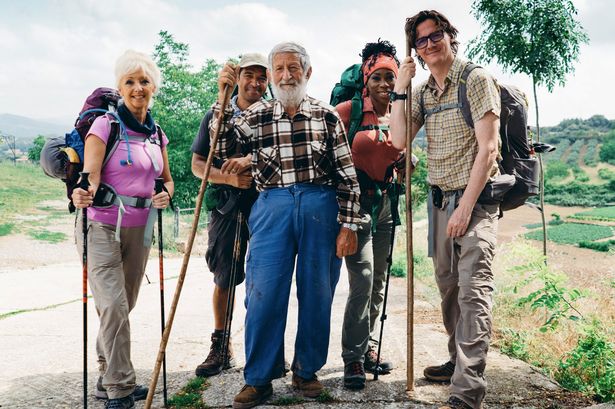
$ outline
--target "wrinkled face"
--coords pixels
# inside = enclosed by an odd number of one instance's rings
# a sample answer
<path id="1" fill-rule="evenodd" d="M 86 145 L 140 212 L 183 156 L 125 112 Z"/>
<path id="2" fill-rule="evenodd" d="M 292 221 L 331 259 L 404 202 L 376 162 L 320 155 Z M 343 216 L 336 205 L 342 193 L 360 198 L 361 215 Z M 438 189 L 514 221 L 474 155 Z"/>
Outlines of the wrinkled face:
<path id="1" fill-rule="evenodd" d="M 302 67 L 299 55 L 295 53 L 279 53 L 274 55 L 272 63 L 272 84 L 275 97 L 280 101 L 285 108 L 297 107 L 306 95 L 307 81 L 311 74 L 311 66 L 306 73 Z"/>
<path id="2" fill-rule="evenodd" d="M 454 56 L 451 46 L 450 36 L 445 32 L 443 37 L 441 40 L 434 42 L 430 39 L 427 41 L 427 45 L 423 48 L 417 48 L 416 51 L 419 56 L 423 59 L 428 66 L 444 62 L 455 57 Z M 433 33 L 441 30 L 434 20 L 428 19 L 419 24 L 416 29 L 416 36 L 415 45 L 418 39 L 429 37 Z"/>
<path id="3" fill-rule="evenodd" d="M 368 94 L 373 101 L 382 104 L 389 104 L 389 94 L 394 88 L 396 78 L 394 73 L 392 70 L 385 68 L 380 68 L 372 73 L 369 77 L 366 85 Z"/>
<path id="4" fill-rule="evenodd" d="M 241 98 L 252 104 L 260 100 L 266 90 L 268 82 L 267 77 L 266 68 L 259 66 L 247 66 L 249 67 L 242 68 L 239 75 L 238 84 L 238 91 Z"/>
<path id="5" fill-rule="evenodd" d="M 274 54 L 272 66 L 272 74 L 273 84 L 279 88 L 285 90 L 290 90 L 302 83 L 304 79 L 307 80 L 311 74 L 311 67 L 305 74 L 299 57 L 296 53 L 285 52 L 285 53 Z"/>
<path id="6" fill-rule="evenodd" d="M 152 81 L 146 73 L 141 69 L 137 70 L 137 71 L 127 74 L 120 79 L 119 92 L 126 106 L 131 112 L 140 111 L 149 107 L 150 101 L 156 89 Z"/>

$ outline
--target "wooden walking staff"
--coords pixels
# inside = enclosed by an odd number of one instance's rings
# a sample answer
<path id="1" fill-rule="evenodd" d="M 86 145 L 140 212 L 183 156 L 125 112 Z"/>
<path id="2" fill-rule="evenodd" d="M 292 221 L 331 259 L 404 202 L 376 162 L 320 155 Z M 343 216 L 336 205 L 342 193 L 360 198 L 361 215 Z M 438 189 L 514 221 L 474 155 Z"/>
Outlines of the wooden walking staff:
<path id="1" fill-rule="evenodd" d="M 406 145 L 405 170 L 406 226 L 407 266 L 407 387 L 407 391 L 414 391 L 414 350 L 413 346 L 414 334 L 414 279 L 413 256 L 413 246 L 411 185 L 412 165 L 412 81 L 410 80 L 407 91 L 406 110 Z M 410 36 L 406 32 L 406 38 L 407 56 L 411 56 L 412 46 Z"/>
<path id="2" fill-rule="evenodd" d="M 223 100 L 220 111 L 217 118 L 217 122 L 213 137 L 211 140 L 211 146 L 206 163 L 205 170 L 197 197 L 194 217 L 184 256 L 182 265 L 168 317 L 162 337 L 156 362 L 152 375 L 147 396 L 144 407 L 146 409 L 150 409 L 165 353 L 166 348 L 184 281 L 198 225 L 203 200 L 212 163 L 220 132 L 225 107 L 228 105 L 232 91 L 232 87 L 226 87 Z"/>

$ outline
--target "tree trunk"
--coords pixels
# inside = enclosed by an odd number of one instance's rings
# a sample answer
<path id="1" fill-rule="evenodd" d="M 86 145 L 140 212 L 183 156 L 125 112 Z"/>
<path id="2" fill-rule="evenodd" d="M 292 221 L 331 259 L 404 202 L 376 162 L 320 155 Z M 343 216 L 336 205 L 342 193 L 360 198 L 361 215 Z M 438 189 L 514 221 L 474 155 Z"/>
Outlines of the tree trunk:
<path id="1" fill-rule="evenodd" d="M 543 253 L 545 265 L 547 264 L 547 237 L 546 226 L 545 213 L 544 190 L 544 170 L 542 158 L 542 154 L 540 152 L 538 155 L 540 170 L 540 208 L 542 224 L 543 234 Z M 534 76 L 532 76 L 533 90 L 535 104 L 536 124 L 536 142 L 540 142 L 540 136 L 539 113 L 537 94 L 536 86 L 536 82 Z"/>

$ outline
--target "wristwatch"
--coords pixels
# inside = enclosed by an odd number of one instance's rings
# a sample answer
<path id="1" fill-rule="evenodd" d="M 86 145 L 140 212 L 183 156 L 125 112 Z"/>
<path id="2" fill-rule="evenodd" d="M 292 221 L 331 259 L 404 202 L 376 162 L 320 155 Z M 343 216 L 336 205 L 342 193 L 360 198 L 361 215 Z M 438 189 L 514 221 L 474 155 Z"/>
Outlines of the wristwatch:
<path id="1" fill-rule="evenodd" d="M 354 232 L 355 232 L 359 229 L 358 228 L 357 224 L 353 223 L 342 223 L 342 227 L 347 228 Z"/>
<path id="2" fill-rule="evenodd" d="M 400 94 L 393 91 L 392 90 L 389 94 L 389 98 L 391 102 L 393 102 L 399 100 L 407 100 L 407 94 Z"/>

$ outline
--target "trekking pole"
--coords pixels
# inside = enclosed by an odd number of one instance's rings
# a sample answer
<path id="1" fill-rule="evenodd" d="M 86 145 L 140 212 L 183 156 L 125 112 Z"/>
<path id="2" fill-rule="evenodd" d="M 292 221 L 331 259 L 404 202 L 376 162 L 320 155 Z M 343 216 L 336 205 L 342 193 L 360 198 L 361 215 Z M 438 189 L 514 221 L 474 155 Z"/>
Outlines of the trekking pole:
<path id="1" fill-rule="evenodd" d="M 164 335 L 165 323 L 164 298 L 164 273 L 163 250 L 163 238 L 162 215 L 162 209 L 158 209 L 158 236 L 159 258 L 159 271 L 160 293 L 161 328 L 161 334 Z M 166 351 L 165 351 L 162 364 L 163 372 L 163 391 L 164 405 L 166 408 L 168 399 L 167 388 L 166 356 Z M 161 193 L 163 190 L 164 182 L 162 178 L 155 178 L 155 190 L 156 194 Z"/>
<path id="2" fill-rule="evenodd" d="M 83 238 L 82 261 L 82 292 L 83 314 L 83 405 L 85 409 L 87 409 L 87 286 L 88 275 L 87 266 L 87 251 L 88 247 L 87 242 L 87 208 L 82 208 L 82 230 Z M 88 178 L 89 178 L 89 172 L 80 172 L 81 179 L 78 187 L 86 191 L 87 191 L 90 185 Z"/>
<path id="3" fill-rule="evenodd" d="M 231 271 L 229 282 L 229 288 L 224 325 L 223 340 L 222 346 L 223 364 L 222 363 L 223 369 L 227 362 L 229 352 L 230 334 L 231 330 L 234 307 L 236 288 L 235 282 L 237 273 L 237 263 L 239 262 L 241 251 L 241 233 L 243 222 L 243 215 L 241 211 L 238 211 L 235 235 Z"/>
<path id="4" fill-rule="evenodd" d="M 198 225 L 204 195 L 213 160 L 215 149 L 219 136 L 221 123 L 224 117 L 224 109 L 228 105 L 232 88 L 227 86 L 224 91 L 224 96 L 217 119 L 217 122 L 211 142 L 211 148 L 206 161 L 205 170 L 196 200 L 194 217 L 185 252 L 182 265 L 168 317 L 161 341 L 147 396 L 144 407 L 146 409 L 151 408 L 153 397 L 157 383 L 166 347 L 172 326 L 184 281 Z"/>
<path id="5" fill-rule="evenodd" d="M 393 223 L 391 232 L 390 247 L 387 259 L 388 266 L 387 267 L 385 290 L 383 302 L 382 311 L 380 319 L 380 331 L 378 345 L 376 364 L 374 375 L 374 380 L 378 380 L 379 374 L 381 371 L 380 366 L 380 360 L 383 337 L 384 323 L 387 318 L 386 312 L 390 279 L 394 246 L 394 242 L 396 226 L 394 221 Z"/>
<path id="6" fill-rule="evenodd" d="M 406 115 L 406 146 L 405 169 L 405 199 L 406 204 L 405 209 L 406 221 L 407 287 L 407 382 L 406 387 L 407 391 L 414 391 L 414 347 L 413 343 L 414 337 L 414 279 L 413 256 L 412 206 L 412 191 L 411 186 L 412 164 L 412 81 L 410 80 L 407 90 L 407 95 L 405 117 Z M 406 33 L 406 55 L 411 56 L 412 45 L 408 33 Z"/>

